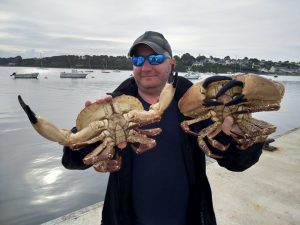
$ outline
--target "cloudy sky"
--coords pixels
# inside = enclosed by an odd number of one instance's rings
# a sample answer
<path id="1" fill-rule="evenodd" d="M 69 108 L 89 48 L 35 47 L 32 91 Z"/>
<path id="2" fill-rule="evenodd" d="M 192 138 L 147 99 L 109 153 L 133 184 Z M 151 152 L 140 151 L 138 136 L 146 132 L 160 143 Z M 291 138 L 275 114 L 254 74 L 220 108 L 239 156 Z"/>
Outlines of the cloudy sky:
<path id="1" fill-rule="evenodd" d="M 300 0 L 178 0 L 42 0 L 0 0 L 0 57 L 13 57 L 20 55 L 24 58 L 44 56 L 43 57 L 66 54 L 85 55 L 126 55 L 130 46 L 135 39 L 147 30 L 154 30 L 163 33 L 172 46 L 174 54 L 181 55 L 187 52 L 195 56 L 201 55 L 218 57 L 222 58 L 228 55 L 232 58 L 241 58 L 245 57 L 277 61 L 300 61 Z"/>

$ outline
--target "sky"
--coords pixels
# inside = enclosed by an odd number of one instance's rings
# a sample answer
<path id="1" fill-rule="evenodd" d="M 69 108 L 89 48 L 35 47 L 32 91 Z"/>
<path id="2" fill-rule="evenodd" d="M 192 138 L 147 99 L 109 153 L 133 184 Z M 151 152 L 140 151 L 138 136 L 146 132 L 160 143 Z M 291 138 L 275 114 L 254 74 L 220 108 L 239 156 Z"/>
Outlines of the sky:
<path id="1" fill-rule="evenodd" d="M 189 53 L 195 57 L 202 55 L 223 58 L 227 56 L 234 58 L 256 58 L 260 60 L 285 61 L 300 62 L 300 0 L 177 0 L 26 0 L 0 0 L 0 57 L 14 57 L 19 55 L 23 58 L 46 57 L 61 55 L 100 55 L 123 56 L 127 55 L 129 48 L 137 37 L 149 30 L 161 32 L 171 44 L 174 56 Z"/>

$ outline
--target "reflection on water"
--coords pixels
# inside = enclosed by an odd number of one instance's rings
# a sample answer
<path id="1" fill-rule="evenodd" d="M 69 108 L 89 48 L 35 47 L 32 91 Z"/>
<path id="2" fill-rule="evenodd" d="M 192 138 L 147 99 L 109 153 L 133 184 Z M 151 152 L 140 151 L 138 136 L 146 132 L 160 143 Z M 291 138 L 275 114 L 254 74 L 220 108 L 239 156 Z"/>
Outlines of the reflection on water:
<path id="1" fill-rule="evenodd" d="M 86 100 L 95 100 L 106 93 L 111 91 L 123 80 L 129 77 L 131 71 L 124 71 L 120 73 L 103 74 L 96 70 L 85 79 L 59 79 L 59 69 L 40 70 L 39 79 L 28 80 L 18 79 L 13 79 L 9 76 L 16 70 L 11 67 L 2 67 L 0 71 L 0 82 L 1 86 L 0 105 L 0 173 L 2 181 L 0 185 L 0 224 L 7 224 L 14 225 L 39 224 L 103 200 L 106 188 L 108 174 L 97 173 L 92 169 L 81 171 L 65 169 L 61 164 L 62 147 L 56 143 L 47 141 L 36 133 L 31 126 L 25 114 L 19 105 L 16 95 L 21 94 L 24 100 L 37 114 L 46 118 L 61 128 L 70 128 L 74 126 L 77 115 L 83 107 Z M 300 119 L 297 113 L 298 102 L 300 93 L 300 79 L 296 77 L 284 77 L 278 76 L 277 80 L 283 80 L 286 87 L 286 93 L 282 103 L 282 108 L 277 112 L 268 112 L 256 113 L 255 117 L 265 120 L 278 126 L 275 136 L 296 127 L 300 127 Z"/>

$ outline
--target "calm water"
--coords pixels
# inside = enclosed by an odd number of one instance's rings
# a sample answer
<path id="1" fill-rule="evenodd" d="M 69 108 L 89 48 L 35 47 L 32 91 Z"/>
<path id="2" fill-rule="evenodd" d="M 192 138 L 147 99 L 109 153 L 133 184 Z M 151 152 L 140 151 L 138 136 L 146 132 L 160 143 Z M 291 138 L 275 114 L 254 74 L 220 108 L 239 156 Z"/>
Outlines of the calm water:
<path id="1" fill-rule="evenodd" d="M 62 147 L 56 143 L 45 140 L 34 131 L 26 117 L 17 100 L 17 95 L 21 94 L 24 100 L 35 112 L 51 121 L 61 128 L 70 128 L 74 125 L 77 114 L 83 108 L 85 100 L 94 100 L 117 87 L 119 83 L 130 75 L 132 71 L 113 72 L 105 74 L 97 70 L 88 75 L 86 79 L 60 79 L 58 73 L 65 70 L 59 69 L 42 70 L 31 68 L 22 68 L 0 67 L 0 149 L 1 153 L 0 166 L 1 183 L 0 188 L 0 225 L 31 224 L 39 224 L 103 200 L 106 188 L 108 174 L 97 173 L 92 169 L 81 171 L 66 170 L 61 164 Z M 293 128 L 300 127 L 300 119 L 298 115 L 300 92 L 300 77 L 293 77 L 280 76 L 276 79 L 283 81 L 286 87 L 286 93 L 282 103 L 282 107 L 279 112 L 257 113 L 256 117 L 277 125 L 277 132 L 271 136 L 279 135 Z M 40 71 L 39 79 L 14 79 L 8 76 L 17 70 L 22 71 Z"/>

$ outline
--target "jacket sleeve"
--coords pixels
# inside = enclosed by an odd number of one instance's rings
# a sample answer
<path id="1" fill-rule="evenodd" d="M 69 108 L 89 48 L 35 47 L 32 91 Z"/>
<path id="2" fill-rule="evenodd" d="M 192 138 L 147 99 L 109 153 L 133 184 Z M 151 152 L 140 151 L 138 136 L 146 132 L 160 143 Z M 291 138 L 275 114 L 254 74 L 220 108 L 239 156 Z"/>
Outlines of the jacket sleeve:
<path id="1" fill-rule="evenodd" d="M 82 170 L 86 169 L 90 167 L 90 165 L 85 165 L 83 162 L 83 158 L 93 150 L 100 144 L 98 142 L 81 149 L 77 151 L 72 150 L 68 147 L 66 146 L 65 145 L 63 149 L 62 164 L 65 168 L 75 170 Z M 71 130 L 74 133 L 78 132 L 77 131 L 75 127 Z"/>
<path id="2" fill-rule="evenodd" d="M 210 145 L 210 144 L 206 138 L 204 139 L 207 145 L 213 154 L 222 156 L 222 158 L 217 160 L 218 164 L 223 167 L 229 170 L 238 172 L 243 171 L 247 169 L 253 165 L 258 161 L 260 156 L 262 153 L 262 148 L 264 143 L 259 143 L 255 144 L 244 150 L 240 150 L 237 146 L 233 138 L 227 135 L 222 131 L 214 139 L 225 145 L 229 144 L 229 148 L 225 151 L 222 151 Z M 198 132 L 205 127 L 209 126 L 213 122 L 210 120 L 205 120 L 200 123 L 196 124 L 193 129 L 194 129 Z"/>
<path id="3" fill-rule="evenodd" d="M 223 152 L 219 150 L 214 148 L 208 144 L 211 149 L 217 154 L 222 156 L 223 158 L 217 160 L 218 164 L 223 167 L 227 168 L 229 170 L 238 172 L 246 170 L 257 162 L 258 162 L 259 158 L 262 153 L 262 148 L 264 143 L 257 143 L 244 150 L 239 150 L 241 149 L 237 148 L 236 144 L 233 139 L 233 138 L 227 135 L 222 131 L 221 132 L 215 139 L 221 142 L 230 144 L 229 148 L 225 151 Z"/>

